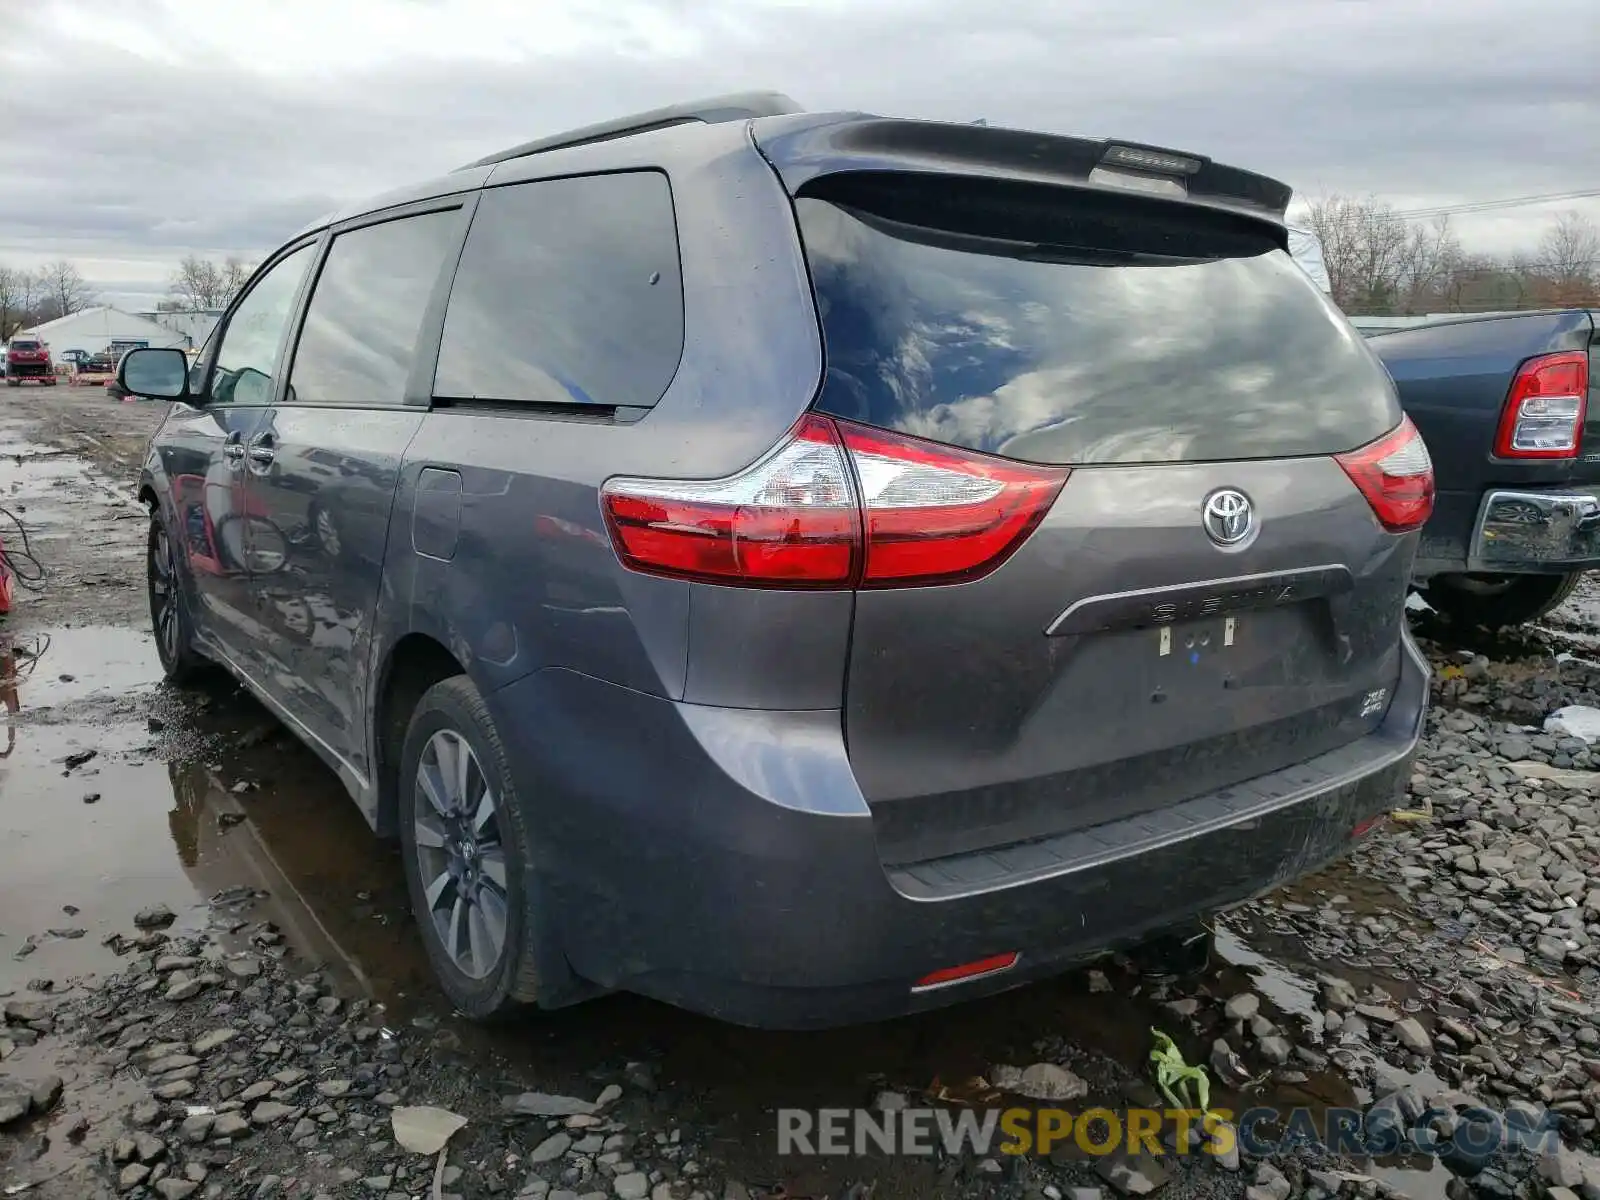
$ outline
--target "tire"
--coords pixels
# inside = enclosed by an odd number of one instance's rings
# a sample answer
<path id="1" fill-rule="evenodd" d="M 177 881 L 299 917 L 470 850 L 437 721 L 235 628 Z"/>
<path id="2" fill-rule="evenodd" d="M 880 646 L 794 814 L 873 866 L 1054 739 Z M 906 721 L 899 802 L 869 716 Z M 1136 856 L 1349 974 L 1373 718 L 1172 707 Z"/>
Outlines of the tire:
<path id="1" fill-rule="evenodd" d="M 1427 603 L 1454 623 L 1482 626 L 1491 630 L 1530 623 L 1544 617 L 1564 603 L 1585 575 L 1584 571 L 1560 575 L 1495 576 L 1491 575 L 1446 575 L 1430 580 L 1426 593 Z"/>
<path id="2" fill-rule="evenodd" d="M 398 821 L 409 894 L 428 958 L 442 990 L 459 1011 L 476 1020 L 489 1020 L 536 1003 L 540 996 L 533 846 L 528 820 L 518 800 L 500 738 L 480 693 L 464 675 L 437 683 L 423 695 L 412 714 L 399 763 Z M 464 806 L 459 802 L 455 756 L 463 746 L 470 753 Z M 485 812 L 481 802 L 486 787 L 492 790 L 491 812 Z M 475 842 L 472 854 L 462 853 L 466 842 Z M 497 944 L 493 939 L 496 926 L 502 930 Z"/>
<path id="3" fill-rule="evenodd" d="M 21 379 L 8 378 L 6 382 L 9 388 L 20 388 L 21 384 Z"/>
<path id="4" fill-rule="evenodd" d="M 147 594 L 152 628 L 163 673 L 168 681 L 179 686 L 189 684 L 205 673 L 209 663 L 193 650 L 193 630 L 177 580 L 175 557 L 165 526 L 159 516 L 152 514 L 147 540 Z"/>

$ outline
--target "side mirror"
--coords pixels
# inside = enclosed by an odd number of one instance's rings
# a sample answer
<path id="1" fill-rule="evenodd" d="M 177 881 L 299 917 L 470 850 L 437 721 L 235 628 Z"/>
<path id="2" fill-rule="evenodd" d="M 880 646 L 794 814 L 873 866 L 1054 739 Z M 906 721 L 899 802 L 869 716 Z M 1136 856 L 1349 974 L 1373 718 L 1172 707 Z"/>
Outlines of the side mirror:
<path id="1" fill-rule="evenodd" d="M 187 357 L 182 350 L 166 348 L 137 348 L 124 355 L 118 366 L 117 382 L 133 394 L 159 399 L 177 400 L 185 398 L 189 393 L 188 383 L 189 365 Z"/>

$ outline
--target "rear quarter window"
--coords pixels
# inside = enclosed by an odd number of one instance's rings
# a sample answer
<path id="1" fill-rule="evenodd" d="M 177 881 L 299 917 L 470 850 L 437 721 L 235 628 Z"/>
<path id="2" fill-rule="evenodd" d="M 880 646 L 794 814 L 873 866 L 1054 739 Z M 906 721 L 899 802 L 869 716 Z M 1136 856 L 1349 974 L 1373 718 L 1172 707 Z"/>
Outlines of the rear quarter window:
<path id="1" fill-rule="evenodd" d="M 660 399 L 676 372 L 685 341 L 679 248 L 671 192 L 666 176 L 653 170 L 529 182 L 484 191 L 472 222 L 450 296 L 434 383 L 437 398 L 559 405 L 652 406 Z"/>
<path id="2" fill-rule="evenodd" d="M 1382 434 L 1400 419 L 1388 377 L 1359 336 L 1283 249 L 1238 227 L 1208 233 L 1206 213 L 1174 217 L 1170 208 L 1144 219 L 1134 201 L 1107 202 L 973 187 L 951 196 L 927 180 L 898 194 L 877 180 L 867 190 L 801 198 L 795 203 L 825 340 L 827 371 L 819 407 L 829 413 L 962 447 L 1040 462 L 1067 464 L 1183 462 L 1319 455 L 1349 450 Z"/>

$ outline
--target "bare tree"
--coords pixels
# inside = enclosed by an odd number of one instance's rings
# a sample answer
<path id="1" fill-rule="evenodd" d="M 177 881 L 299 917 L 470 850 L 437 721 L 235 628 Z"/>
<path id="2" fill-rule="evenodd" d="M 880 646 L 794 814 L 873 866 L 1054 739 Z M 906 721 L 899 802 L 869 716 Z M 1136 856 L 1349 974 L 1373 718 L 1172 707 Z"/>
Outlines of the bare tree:
<path id="1" fill-rule="evenodd" d="M 39 287 L 42 304 L 49 309 L 54 317 L 71 315 L 91 306 L 97 297 L 95 291 L 84 279 L 78 267 L 69 260 L 62 259 L 48 264 L 39 271 Z"/>
<path id="2" fill-rule="evenodd" d="M 229 256 L 224 262 L 220 271 L 223 293 L 221 301 L 216 307 L 221 308 L 226 307 L 241 291 L 255 270 L 254 264 L 249 264 L 235 256 Z"/>
<path id="3" fill-rule="evenodd" d="M 24 278 L 28 273 L 18 269 L 0 265 L 0 341 L 6 340 L 26 319 L 28 315 L 23 303 Z"/>
<path id="4" fill-rule="evenodd" d="M 1386 203 L 1371 197 L 1361 200 L 1335 195 L 1312 203 L 1306 222 L 1321 242 L 1334 299 L 1345 311 L 1386 312 L 1397 302 L 1413 237 L 1405 221 Z"/>
<path id="5" fill-rule="evenodd" d="M 252 269 L 237 257 L 229 257 L 221 263 L 195 255 L 189 255 L 182 260 L 170 283 L 170 295 L 179 309 L 196 310 L 213 310 L 225 308 L 247 281 Z"/>
<path id="6" fill-rule="evenodd" d="M 1600 232 L 1591 221 L 1578 212 L 1569 211 L 1560 215 L 1542 237 L 1539 247 L 1540 272 L 1554 287 L 1556 293 L 1551 299 L 1557 303 L 1583 303 L 1594 289 L 1595 280 L 1600 274 Z"/>

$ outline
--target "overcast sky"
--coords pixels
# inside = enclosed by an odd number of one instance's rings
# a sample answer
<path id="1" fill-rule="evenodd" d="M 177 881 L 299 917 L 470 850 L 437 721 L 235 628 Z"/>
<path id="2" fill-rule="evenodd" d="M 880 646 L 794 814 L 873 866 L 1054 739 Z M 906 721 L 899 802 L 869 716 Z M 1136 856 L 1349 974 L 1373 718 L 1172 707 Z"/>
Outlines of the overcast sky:
<path id="1" fill-rule="evenodd" d="M 1285 179 L 1301 194 L 1376 192 L 1403 209 L 1600 188 L 1600 41 L 1590 0 L 844 0 L 4 0 L 0 25 L 0 263 L 27 267 L 66 255 L 115 302 L 154 301 L 182 253 L 259 255 L 338 202 L 445 171 L 477 156 L 547 132 L 695 96 L 747 89 L 780 89 L 812 109 L 846 108 L 1138 140 L 1198 151 Z M 1575 207 L 1600 219 L 1600 201 L 1590 199 L 1454 218 L 1468 249 L 1530 249 L 1555 211 Z"/>

